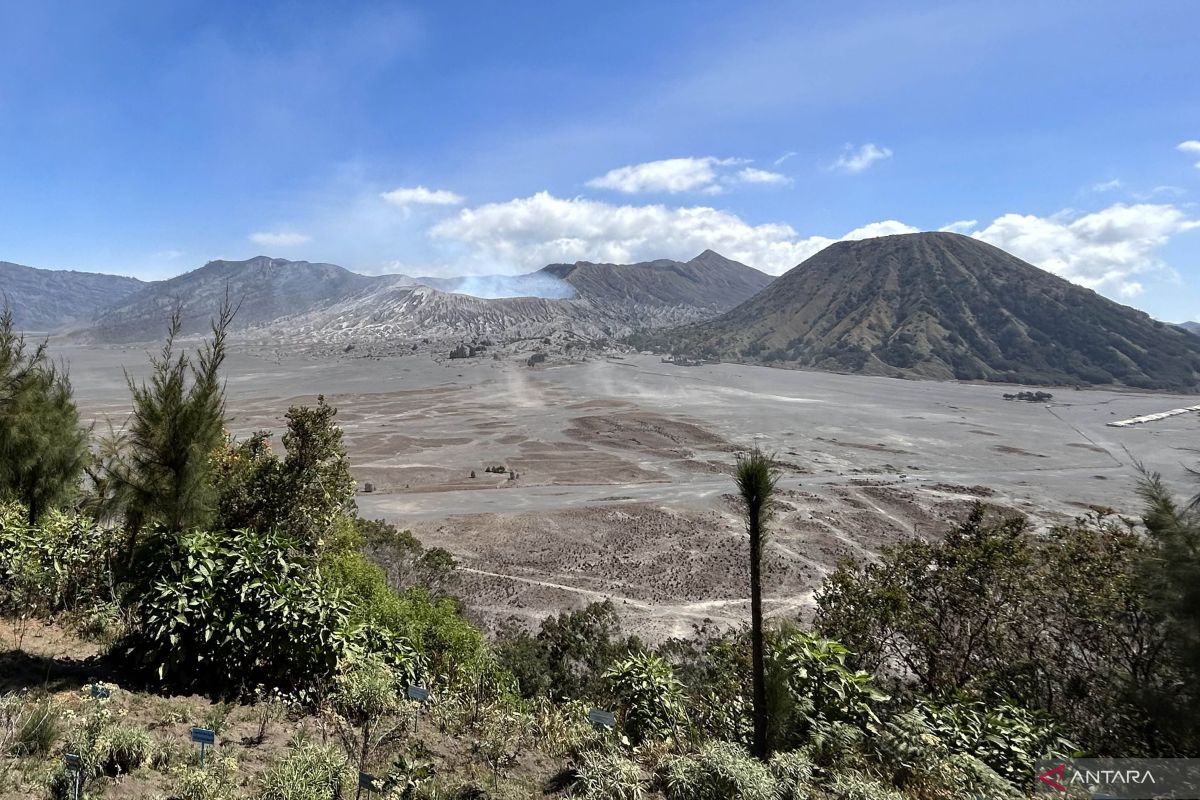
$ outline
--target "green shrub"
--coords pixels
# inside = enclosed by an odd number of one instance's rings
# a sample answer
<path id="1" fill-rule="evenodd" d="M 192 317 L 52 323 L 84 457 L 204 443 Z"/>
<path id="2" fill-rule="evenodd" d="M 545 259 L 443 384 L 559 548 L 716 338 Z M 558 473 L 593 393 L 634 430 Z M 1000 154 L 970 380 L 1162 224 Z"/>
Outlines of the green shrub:
<path id="1" fill-rule="evenodd" d="M 877 689 L 871 674 L 847 667 L 850 651 L 839 643 L 789 626 L 771 636 L 766 648 L 769 697 L 771 701 L 770 730 L 772 743 L 779 748 L 794 748 L 806 745 L 822 726 L 844 723 L 866 731 L 874 731 L 878 723 L 876 708 L 888 697 Z"/>
<path id="2" fill-rule="evenodd" d="M 667 797 L 671 800 L 775 800 L 777 784 L 766 766 L 753 758 L 740 746 L 723 742 L 706 744 L 696 755 L 676 757 L 667 761 L 664 769 L 663 782 Z"/>
<path id="3" fill-rule="evenodd" d="M 940 779 L 941 784 L 957 796 L 982 797 L 991 800 L 1020 800 L 1024 795 L 1000 775 L 981 761 L 973 756 L 965 754 L 956 754 L 946 759 L 934 769 L 934 774 Z"/>
<path id="4" fill-rule="evenodd" d="M 11 746 L 13 754 L 21 756 L 43 756 L 50 752 L 62 731 L 61 717 L 58 710 L 49 698 L 30 705 L 21 698 L 21 704 L 26 706 L 19 714 L 19 725 Z"/>
<path id="5" fill-rule="evenodd" d="M 274 533 L 242 532 L 232 534 L 201 532 L 160 539 L 159 574 L 135 606 L 132 637 L 126 654 L 157 670 L 159 678 L 175 688 L 217 691 L 226 695 L 245 692 L 257 685 L 301 689 L 334 673 L 341 645 L 337 632 L 347 624 L 347 604 L 328 590 L 311 560 L 293 553 L 291 541 Z"/>
<path id="6" fill-rule="evenodd" d="M 614 698 L 626 734 L 634 745 L 650 739 L 662 739 L 675 734 L 684 721 L 682 685 L 675 676 L 671 666 L 661 658 L 651 653 L 636 653 L 616 663 L 603 675 Z"/>
<path id="7" fill-rule="evenodd" d="M 907 800 L 903 794 L 874 779 L 859 774 L 837 773 L 827 788 L 831 800 Z"/>
<path id="8" fill-rule="evenodd" d="M 768 768 L 776 782 L 778 800 L 808 800 L 814 772 L 814 765 L 808 755 L 801 751 L 774 753 L 768 764 Z"/>
<path id="9" fill-rule="evenodd" d="M 399 594 L 390 587 L 384 570 L 355 549 L 330 554 L 323 561 L 323 572 L 330 587 L 340 593 L 350 607 L 351 623 L 369 624 L 406 639 L 425 656 L 434 673 L 452 675 L 462 665 L 478 659 L 484 650 L 482 634 L 463 617 L 455 601 L 448 597 L 433 597 L 427 589 L 412 587 Z"/>
<path id="10" fill-rule="evenodd" d="M 176 794 L 180 800 L 240 800 L 241 796 L 236 781 L 238 766 L 235 757 L 215 754 L 206 761 L 205 767 L 185 766 L 176 775 Z"/>
<path id="11" fill-rule="evenodd" d="M 107 757 L 105 758 L 104 769 L 109 774 L 127 774 L 147 763 L 151 757 L 152 743 L 149 733 L 140 727 L 115 725 L 107 731 Z"/>
<path id="12" fill-rule="evenodd" d="M 116 536 L 114 532 L 96 525 L 82 515 L 52 510 L 42 515 L 37 525 L 29 525 L 24 507 L 14 503 L 0 504 L 0 612 L 15 614 L 51 614 L 96 604 L 111 599 L 109 557 Z"/>
<path id="13" fill-rule="evenodd" d="M 338 800 L 351 794 L 351 788 L 356 785 L 355 776 L 343 754 L 334 749 L 302 741 L 295 744 L 284 758 L 267 769 L 262 778 L 262 787 L 257 796 L 258 800 Z"/>
<path id="14" fill-rule="evenodd" d="M 641 771 L 637 764 L 612 751 L 592 751 L 582 755 L 575 769 L 574 793 L 588 800 L 642 800 L 645 796 Z"/>

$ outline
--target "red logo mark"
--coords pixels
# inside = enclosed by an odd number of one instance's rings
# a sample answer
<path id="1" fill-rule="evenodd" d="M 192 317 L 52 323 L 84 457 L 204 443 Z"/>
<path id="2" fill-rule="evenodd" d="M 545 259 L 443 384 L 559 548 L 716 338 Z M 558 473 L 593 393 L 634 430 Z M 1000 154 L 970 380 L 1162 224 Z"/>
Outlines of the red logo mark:
<path id="1" fill-rule="evenodd" d="M 1061 764 L 1053 768 L 1042 773 L 1038 777 L 1039 780 L 1059 791 L 1065 792 L 1066 790 L 1062 781 L 1064 780 L 1065 764 Z"/>

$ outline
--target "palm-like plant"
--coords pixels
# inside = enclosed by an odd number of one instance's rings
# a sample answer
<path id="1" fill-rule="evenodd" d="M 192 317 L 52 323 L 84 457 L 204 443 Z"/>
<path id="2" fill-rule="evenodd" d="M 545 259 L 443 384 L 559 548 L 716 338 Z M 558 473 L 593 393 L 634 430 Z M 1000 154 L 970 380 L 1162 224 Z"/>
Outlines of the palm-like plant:
<path id="1" fill-rule="evenodd" d="M 743 506 L 750 547 L 751 630 L 753 697 L 753 754 L 764 761 L 769 757 L 762 601 L 761 594 L 762 572 L 762 554 L 766 541 L 766 527 L 771 515 L 772 499 L 779 476 L 770 458 L 756 446 L 747 455 L 739 456 L 735 470 L 735 480 Z"/>

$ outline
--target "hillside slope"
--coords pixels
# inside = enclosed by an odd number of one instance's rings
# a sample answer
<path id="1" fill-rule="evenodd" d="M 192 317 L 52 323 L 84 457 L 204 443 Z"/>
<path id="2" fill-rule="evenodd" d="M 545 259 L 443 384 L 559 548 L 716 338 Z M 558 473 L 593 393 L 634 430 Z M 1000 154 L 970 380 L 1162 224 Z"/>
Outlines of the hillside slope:
<path id="1" fill-rule="evenodd" d="M 51 332 L 75 323 L 90 321 L 97 313 L 123 300 L 146 285 L 137 279 L 121 276 L 64 270 L 39 269 L 0 261 L 0 307 L 7 301 L 13 313 L 16 329 L 40 332 Z"/>
<path id="2" fill-rule="evenodd" d="M 1200 379 L 1200 339 L 1035 267 L 999 249 L 969 237 L 950 233 L 917 233 L 833 244 L 782 276 L 762 292 L 716 319 L 670 332 L 666 344 L 689 353 L 841 371 L 947 379 L 979 379 L 1029 383 L 1118 384 L 1154 389 L 1197 390 Z"/>
<path id="3" fill-rule="evenodd" d="M 539 272 L 552 275 L 565 281 L 575 288 L 579 298 L 588 300 L 597 306 L 628 304 L 663 307 L 684 306 L 700 309 L 725 310 L 752 296 L 771 282 L 771 276 L 707 249 L 689 262 L 662 260 L 625 265 L 578 262 L 574 264 L 552 264 Z"/>
<path id="4" fill-rule="evenodd" d="M 387 283 L 389 278 L 363 276 L 332 264 L 291 261 L 260 256 L 244 261 L 213 261 L 200 268 L 168 280 L 149 285 L 103 313 L 88 334 L 90 338 L 108 342 L 146 341 L 161 337 L 170 314 L 177 305 L 182 307 L 184 334 L 203 332 L 227 295 L 239 309 L 233 325 L 235 331 L 269 324 L 283 317 L 330 306 L 366 288 Z"/>

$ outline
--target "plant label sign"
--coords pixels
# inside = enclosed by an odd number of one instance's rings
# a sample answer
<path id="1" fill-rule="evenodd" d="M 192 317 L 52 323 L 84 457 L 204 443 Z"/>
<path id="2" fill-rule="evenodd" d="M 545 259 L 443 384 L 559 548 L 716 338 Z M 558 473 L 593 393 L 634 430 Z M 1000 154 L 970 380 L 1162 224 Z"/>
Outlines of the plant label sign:
<path id="1" fill-rule="evenodd" d="M 358 788 L 368 790 L 368 792 L 373 791 L 377 781 L 376 776 L 365 772 L 359 772 L 358 781 Z"/>
<path id="2" fill-rule="evenodd" d="M 215 744 L 215 733 L 213 730 L 199 727 L 191 727 L 191 738 L 192 742 L 205 746 L 211 746 Z"/>
<path id="3" fill-rule="evenodd" d="M 76 753 L 66 753 L 64 757 L 65 765 L 68 771 L 77 772 L 81 771 L 81 756 Z"/>
<path id="4" fill-rule="evenodd" d="M 594 707 L 587 715 L 588 719 L 595 725 L 602 727 L 611 729 L 616 727 L 616 722 L 614 713 Z"/>
<path id="5" fill-rule="evenodd" d="M 425 688 L 412 685 L 407 687 L 407 695 L 410 699 L 423 704 L 429 697 L 429 690 Z"/>

